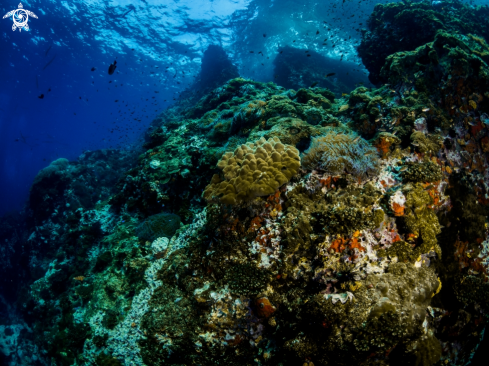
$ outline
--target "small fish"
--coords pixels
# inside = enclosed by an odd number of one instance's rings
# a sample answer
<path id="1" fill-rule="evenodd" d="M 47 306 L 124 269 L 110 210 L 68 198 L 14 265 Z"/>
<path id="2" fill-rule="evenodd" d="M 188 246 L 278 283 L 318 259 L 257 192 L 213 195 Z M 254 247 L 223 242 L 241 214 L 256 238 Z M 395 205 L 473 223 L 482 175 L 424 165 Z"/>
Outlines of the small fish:
<path id="1" fill-rule="evenodd" d="M 412 145 L 415 146 L 419 147 L 419 144 L 414 142 L 412 142 Z"/>
<path id="2" fill-rule="evenodd" d="M 51 88 L 50 89 L 49 87 L 48 92 L 51 92 Z"/>
<path id="3" fill-rule="evenodd" d="M 45 53 L 45 56 L 47 56 L 47 55 L 50 50 L 52 46 L 52 43 L 48 48 Z"/>
<path id="4" fill-rule="evenodd" d="M 342 93 L 342 97 L 348 96 L 350 94 L 346 93 Z"/>
<path id="5" fill-rule="evenodd" d="M 451 107 L 452 110 L 456 108 L 456 105 L 454 105 L 452 106 Z"/>
<path id="6" fill-rule="evenodd" d="M 430 108 L 424 108 L 423 107 L 422 112 L 426 112 L 430 111 Z"/>
<path id="7" fill-rule="evenodd" d="M 401 167 L 400 171 L 403 172 L 401 171 L 406 171 L 408 168 L 408 166 L 405 166 Z"/>
<path id="8" fill-rule="evenodd" d="M 43 67 L 43 71 L 44 70 L 53 62 L 57 55 L 56 53 L 53 58 Z"/>
<path id="9" fill-rule="evenodd" d="M 111 75 L 114 73 L 117 66 L 116 67 L 117 62 L 115 60 L 114 63 L 110 65 L 108 70 L 108 74 Z"/>
<path id="10" fill-rule="evenodd" d="M 328 77 L 336 75 L 336 73 L 329 73 L 324 76 L 327 77 Z"/>
<path id="11" fill-rule="evenodd" d="M 42 95 L 38 96 L 39 99 L 43 99 L 44 98 L 44 94 L 40 94 Z"/>
<path id="12" fill-rule="evenodd" d="M 317 30 L 316 35 L 318 35 L 320 33 L 319 30 Z"/>
<path id="13" fill-rule="evenodd" d="M 263 34 L 263 37 L 266 37 L 266 34 Z"/>
<path id="14" fill-rule="evenodd" d="M 118 100 L 115 100 L 115 102 L 118 102 Z"/>
<path id="15" fill-rule="evenodd" d="M 432 186 L 434 185 L 430 185 L 427 187 L 423 189 L 426 191 L 428 191 L 436 187 Z"/>
<path id="16" fill-rule="evenodd" d="M 471 126 L 475 126 L 478 125 L 478 122 L 474 120 L 470 121 L 467 123 Z"/>
<path id="17" fill-rule="evenodd" d="M 96 70 L 95 66 L 94 68 L 93 66 L 91 69 L 92 72 Z"/>
<path id="18" fill-rule="evenodd" d="M 313 82 L 310 87 L 311 88 L 316 87 L 314 86 L 318 85 L 318 82 Z"/>
<path id="19" fill-rule="evenodd" d="M 380 128 L 379 131 L 384 132 L 387 130 L 384 128 Z"/>
<path id="20" fill-rule="evenodd" d="M 357 142 L 360 138 L 360 136 L 357 136 L 353 141 L 353 143 Z"/>

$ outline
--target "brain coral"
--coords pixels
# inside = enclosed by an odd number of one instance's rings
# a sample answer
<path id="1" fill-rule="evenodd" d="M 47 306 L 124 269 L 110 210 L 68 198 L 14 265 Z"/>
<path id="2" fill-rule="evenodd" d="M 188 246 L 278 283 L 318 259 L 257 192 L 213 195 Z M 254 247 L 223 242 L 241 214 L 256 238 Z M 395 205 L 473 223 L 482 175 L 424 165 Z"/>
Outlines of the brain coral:
<path id="1" fill-rule="evenodd" d="M 363 178 L 369 173 L 373 175 L 378 169 L 378 154 L 375 148 L 373 147 L 364 139 L 352 132 L 347 131 L 330 129 L 326 134 L 313 138 L 309 149 L 302 155 L 302 161 L 304 166 L 310 169 L 321 169 L 332 175 L 351 174 L 357 177 Z"/>
<path id="2" fill-rule="evenodd" d="M 141 239 L 145 240 L 152 241 L 160 237 L 170 237 L 174 235 L 176 231 L 180 226 L 180 217 L 177 215 L 169 213 L 160 213 L 149 217 L 139 225 L 136 229 L 136 235 Z"/>
<path id="3" fill-rule="evenodd" d="M 223 171 L 224 181 L 218 174 L 214 175 L 211 182 L 206 188 L 203 195 L 206 200 L 219 202 L 234 205 L 261 196 L 266 196 L 272 194 L 281 186 L 287 182 L 297 173 L 300 166 L 299 151 L 293 146 L 285 145 L 276 137 L 267 140 L 262 137 L 258 142 L 241 145 L 233 153 L 229 152 L 224 154 L 217 166 Z"/>

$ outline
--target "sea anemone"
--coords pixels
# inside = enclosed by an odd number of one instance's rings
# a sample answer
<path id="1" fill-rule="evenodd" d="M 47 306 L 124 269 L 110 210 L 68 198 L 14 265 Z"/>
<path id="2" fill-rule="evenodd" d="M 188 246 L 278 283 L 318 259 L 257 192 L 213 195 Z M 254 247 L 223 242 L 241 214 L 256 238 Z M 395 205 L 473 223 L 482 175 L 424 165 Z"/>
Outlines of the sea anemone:
<path id="1" fill-rule="evenodd" d="M 303 166 L 312 170 L 317 169 L 325 171 L 329 174 L 336 175 L 350 174 L 358 178 L 365 179 L 369 174 L 373 175 L 377 172 L 379 164 L 379 158 L 376 149 L 360 136 L 350 131 L 344 130 L 330 129 L 326 134 L 313 138 L 309 149 L 303 154 L 302 158 Z"/>

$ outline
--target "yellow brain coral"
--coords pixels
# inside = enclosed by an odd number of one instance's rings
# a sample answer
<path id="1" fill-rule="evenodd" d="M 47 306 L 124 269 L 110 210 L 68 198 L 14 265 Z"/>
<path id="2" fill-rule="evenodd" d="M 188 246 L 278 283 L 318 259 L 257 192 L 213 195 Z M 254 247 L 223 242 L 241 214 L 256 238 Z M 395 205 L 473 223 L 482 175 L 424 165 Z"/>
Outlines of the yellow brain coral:
<path id="1" fill-rule="evenodd" d="M 276 137 L 267 140 L 263 137 L 256 142 L 242 145 L 233 152 L 225 153 L 217 165 L 223 171 L 224 181 L 219 175 L 215 174 L 203 194 L 205 200 L 234 205 L 261 196 L 266 196 L 272 194 L 281 186 L 286 183 L 297 173 L 300 166 L 299 151 L 293 146 L 285 145 Z"/>

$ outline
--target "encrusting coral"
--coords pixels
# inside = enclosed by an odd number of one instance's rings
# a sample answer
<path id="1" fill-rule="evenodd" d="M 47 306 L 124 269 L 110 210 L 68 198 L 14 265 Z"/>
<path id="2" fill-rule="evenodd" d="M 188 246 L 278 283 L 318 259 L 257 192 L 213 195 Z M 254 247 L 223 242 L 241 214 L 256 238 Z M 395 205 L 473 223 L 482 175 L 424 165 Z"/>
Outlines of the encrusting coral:
<path id="1" fill-rule="evenodd" d="M 224 181 L 216 173 L 202 195 L 209 201 L 216 201 L 226 204 L 234 205 L 244 201 L 272 194 L 281 186 L 286 183 L 297 173 L 300 166 L 299 152 L 295 147 L 282 144 L 277 137 L 267 140 L 262 138 L 256 142 L 242 145 L 232 153 L 225 153 L 217 165 L 224 173 Z"/>

